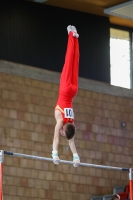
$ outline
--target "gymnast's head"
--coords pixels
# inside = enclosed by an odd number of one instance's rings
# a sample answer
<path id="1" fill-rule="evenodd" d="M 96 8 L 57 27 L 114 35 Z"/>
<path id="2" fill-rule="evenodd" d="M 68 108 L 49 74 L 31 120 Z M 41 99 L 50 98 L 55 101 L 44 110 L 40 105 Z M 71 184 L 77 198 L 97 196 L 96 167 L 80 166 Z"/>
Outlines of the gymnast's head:
<path id="1" fill-rule="evenodd" d="M 67 140 L 71 140 L 75 135 L 76 129 L 75 130 L 75 125 L 71 123 L 67 123 L 63 126 L 62 135 L 66 137 Z"/>
<path id="2" fill-rule="evenodd" d="M 118 194 L 114 194 L 112 197 L 112 200 L 120 200 L 120 196 Z"/>

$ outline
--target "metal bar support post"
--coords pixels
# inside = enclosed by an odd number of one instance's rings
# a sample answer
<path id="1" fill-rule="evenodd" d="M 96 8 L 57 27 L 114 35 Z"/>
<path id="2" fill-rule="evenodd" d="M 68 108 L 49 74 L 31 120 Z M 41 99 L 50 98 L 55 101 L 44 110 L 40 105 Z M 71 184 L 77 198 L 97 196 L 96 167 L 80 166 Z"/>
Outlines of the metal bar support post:
<path id="1" fill-rule="evenodd" d="M 3 179 L 3 169 L 4 155 L 4 151 L 2 150 L 0 150 L 0 200 L 3 200 L 3 189 L 2 185 Z"/>
<path id="2" fill-rule="evenodd" d="M 129 179 L 130 193 L 130 200 L 133 200 L 133 168 L 130 168 L 129 171 Z"/>

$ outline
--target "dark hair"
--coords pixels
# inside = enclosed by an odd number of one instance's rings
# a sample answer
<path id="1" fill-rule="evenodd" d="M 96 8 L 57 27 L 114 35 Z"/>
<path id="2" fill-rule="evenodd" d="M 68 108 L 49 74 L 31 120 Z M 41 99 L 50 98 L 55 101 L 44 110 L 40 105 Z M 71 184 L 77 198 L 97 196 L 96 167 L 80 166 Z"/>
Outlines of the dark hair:
<path id="1" fill-rule="evenodd" d="M 70 123 L 66 123 L 65 128 L 66 138 L 69 140 L 73 138 L 75 134 L 75 128 L 74 124 Z"/>
<path id="2" fill-rule="evenodd" d="M 117 199 L 115 198 L 120 199 L 120 196 L 118 194 L 115 194 L 112 196 L 112 200 L 113 200 Z"/>

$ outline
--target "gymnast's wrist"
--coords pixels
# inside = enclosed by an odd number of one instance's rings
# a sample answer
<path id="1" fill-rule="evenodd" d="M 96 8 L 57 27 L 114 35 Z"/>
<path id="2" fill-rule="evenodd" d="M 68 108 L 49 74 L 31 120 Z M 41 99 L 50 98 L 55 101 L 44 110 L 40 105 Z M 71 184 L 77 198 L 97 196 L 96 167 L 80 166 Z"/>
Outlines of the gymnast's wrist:
<path id="1" fill-rule="evenodd" d="M 58 151 L 57 150 L 53 150 L 52 152 L 52 156 L 53 158 L 58 157 Z"/>
<path id="2" fill-rule="evenodd" d="M 80 160 L 80 158 L 77 153 L 74 153 L 73 156 L 73 160 Z"/>

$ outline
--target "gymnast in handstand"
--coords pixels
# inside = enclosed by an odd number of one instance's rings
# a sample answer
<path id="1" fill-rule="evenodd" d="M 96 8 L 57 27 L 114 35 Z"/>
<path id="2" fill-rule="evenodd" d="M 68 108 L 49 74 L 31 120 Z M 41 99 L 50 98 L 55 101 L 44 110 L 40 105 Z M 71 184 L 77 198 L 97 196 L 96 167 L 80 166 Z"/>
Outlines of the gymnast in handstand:
<path id="1" fill-rule="evenodd" d="M 55 115 L 56 123 L 54 133 L 53 145 L 53 149 L 52 153 L 53 161 L 55 164 L 59 164 L 60 160 L 58 154 L 59 137 L 61 132 L 62 136 L 66 137 L 69 143 L 70 148 L 73 154 L 73 157 L 74 167 L 78 167 L 80 163 L 80 159 L 77 152 L 74 140 L 76 129 L 74 123 L 74 115 L 72 103 L 73 99 L 75 96 L 78 90 L 78 81 L 79 61 L 79 47 L 78 38 L 79 36 L 75 27 L 70 25 L 67 27 L 68 35 L 68 41 L 66 54 L 65 58 L 65 62 L 63 68 L 60 79 L 59 95 L 55 108 Z"/>

